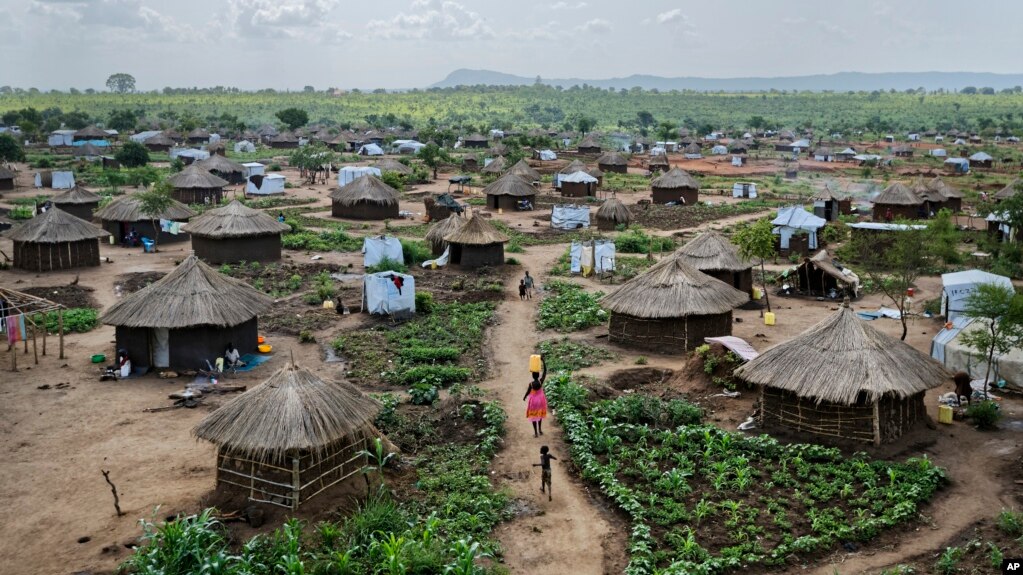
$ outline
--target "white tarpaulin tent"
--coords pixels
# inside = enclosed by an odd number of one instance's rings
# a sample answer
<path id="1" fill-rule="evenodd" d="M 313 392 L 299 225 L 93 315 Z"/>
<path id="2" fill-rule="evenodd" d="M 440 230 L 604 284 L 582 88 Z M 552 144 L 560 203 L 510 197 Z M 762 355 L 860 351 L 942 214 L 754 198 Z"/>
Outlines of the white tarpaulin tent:
<path id="1" fill-rule="evenodd" d="M 937 148 L 930 151 L 930 155 L 934 157 L 947 157 L 947 153 L 945 149 L 939 148 Z"/>
<path id="2" fill-rule="evenodd" d="M 367 175 L 373 175 L 379 178 L 382 175 L 380 169 L 372 167 L 344 166 L 338 172 L 338 182 L 339 186 L 343 186 L 355 180 L 360 177 Z"/>
<path id="3" fill-rule="evenodd" d="M 399 239 L 391 236 L 375 236 L 364 238 L 363 250 L 364 256 L 364 266 L 367 267 L 378 265 L 382 260 L 387 259 L 400 263 L 404 261 L 403 249 Z"/>
<path id="4" fill-rule="evenodd" d="M 733 183 L 732 194 L 733 198 L 756 198 L 757 194 L 756 183 L 740 182 Z"/>
<path id="5" fill-rule="evenodd" d="M 557 159 L 557 155 L 554 151 L 547 149 L 538 152 L 538 159 L 544 161 L 552 161 Z"/>
<path id="6" fill-rule="evenodd" d="M 390 271 L 385 271 L 376 273 L 364 275 L 363 284 L 363 310 L 372 314 L 390 314 L 403 313 L 411 314 L 415 312 L 415 281 L 413 276 Z M 394 281 L 396 277 L 401 279 L 402 284 L 400 289 Z"/>
<path id="7" fill-rule="evenodd" d="M 987 370 L 987 358 L 961 341 L 961 333 L 989 329 L 986 320 L 974 320 L 961 316 L 952 322 L 953 328 L 941 330 L 932 341 L 931 355 L 951 371 L 962 371 L 967 373 L 975 380 L 983 380 Z M 995 355 L 994 365 L 989 380 L 993 382 L 1003 380 L 1016 391 L 1023 391 L 1023 349 L 1016 348 L 1003 355 Z"/>
<path id="8" fill-rule="evenodd" d="M 1000 285 L 1012 290 L 1013 286 L 1009 278 L 980 270 L 973 270 L 942 274 L 942 293 L 941 312 L 950 322 L 962 315 L 968 298 L 976 289 L 979 284 L 986 283 Z"/>
<path id="9" fill-rule="evenodd" d="M 48 135 L 47 144 L 50 146 L 71 146 L 73 142 L 73 136 L 76 130 L 55 130 Z"/>
<path id="10" fill-rule="evenodd" d="M 366 144 L 362 146 L 358 149 L 358 155 L 375 156 L 379 156 L 384 155 L 384 151 L 379 145 L 370 143 L 372 144 Z"/>
<path id="11" fill-rule="evenodd" d="M 279 195 L 285 193 L 285 185 L 286 179 L 284 175 L 277 173 L 271 173 L 264 175 L 256 175 L 247 179 L 245 193 L 248 195 Z"/>
<path id="12" fill-rule="evenodd" d="M 264 164 L 257 162 L 242 163 L 243 169 L 243 176 L 247 179 L 255 175 L 265 175 L 265 168 Z"/>
<path id="13" fill-rule="evenodd" d="M 251 142 L 247 140 L 243 140 L 234 144 L 234 152 L 239 153 L 250 153 L 256 151 L 255 145 Z"/>
<path id="14" fill-rule="evenodd" d="M 436 259 L 424 261 L 421 265 L 421 267 L 427 269 L 435 267 L 442 267 L 448 264 L 449 260 L 449 249 L 445 248 L 444 252 L 438 257 Z"/>
<path id="15" fill-rule="evenodd" d="M 397 152 L 401 154 L 418 154 L 420 150 L 427 145 L 417 141 L 412 140 L 397 145 L 396 148 Z"/>
<path id="16" fill-rule="evenodd" d="M 172 148 L 169 153 L 171 160 L 181 157 L 182 158 L 187 157 L 191 158 L 195 161 L 199 161 L 209 159 L 210 155 L 209 151 L 189 148 Z"/>
<path id="17" fill-rule="evenodd" d="M 144 143 L 148 139 L 154 136 L 158 135 L 162 133 L 160 130 L 147 130 L 129 136 L 130 140 L 137 143 Z"/>
<path id="18" fill-rule="evenodd" d="M 825 220 L 805 210 L 802 206 L 797 205 L 780 209 L 776 218 L 771 222 L 775 227 L 773 231 L 776 235 L 780 235 L 782 249 L 789 249 L 789 239 L 798 231 L 805 231 L 809 237 L 809 249 L 816 250 L 818 246 L 817 237 L 817 231 L 827 223 Z"/>
<path id="19" fill-rule="evenodd" d="M 552 207 L 551 224 L 552 228 L 564 230 L 573 230 L 590 227 L 590 212 L 589 207 L 569 204 L 564 205 L 556 205 Z"/>
<path id="20" fill-rule="evenodd" d="M 616 250 L 614 242 L 610 240 L 592 240 L 588 241 L 573 241 L 569 248 L 571 273 L 580 273 L 587 277 L 591 272 L 601 273 L 614 270 Z"/>
<path id="21" fill-rule="evenodd" d="M 55 189 L 72 189 L 75 185 L 74 173 L 70 171 L 55 171 L 51 172 L 51 179 L 52 177 L 50 188 Z M 34 179 L 35 187 L 40 188 L 44 187 L 41 173 L 36 173 Z"/>
<path id="22" fill-rule="evenodd" d="M 716 145 L 711 150 L 712 154 L 717 155 L 727 155 L 728 151 L 727 147 L 723 145 Z"/>

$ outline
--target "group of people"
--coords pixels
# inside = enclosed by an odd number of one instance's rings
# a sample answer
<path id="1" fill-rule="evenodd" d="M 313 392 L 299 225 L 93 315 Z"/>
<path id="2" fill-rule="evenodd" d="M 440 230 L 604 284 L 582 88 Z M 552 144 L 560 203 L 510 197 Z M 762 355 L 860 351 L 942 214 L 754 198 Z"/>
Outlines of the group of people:
<path id="1" fill-rule="evenodd" d="M 542 424 L 547 415 L 547 399 L 543 387 L 546 376 L 546 367 L 545 358 L 541 354 L 541 372 L 531 372 L 532 377 L 522 401 L 527 401 L 526 416 L 532 425 L 535 437 L 543 436 Z M 548 500 L 552 501 L 551 480 L 552 469 L 550 461 L 558 459 L 550 453 L 548 445 L 543 445 L 540 449 L 540 463 L 532 465 L 541 468 L 541 493 L 548 493 Z"/>
<path id="2" fill-rule="evenodd" d="M 526 270 L 524 278 L 520 279 L 519 292 L 520 300 L 532 299 L 534 284 L 534 279 Z"/>

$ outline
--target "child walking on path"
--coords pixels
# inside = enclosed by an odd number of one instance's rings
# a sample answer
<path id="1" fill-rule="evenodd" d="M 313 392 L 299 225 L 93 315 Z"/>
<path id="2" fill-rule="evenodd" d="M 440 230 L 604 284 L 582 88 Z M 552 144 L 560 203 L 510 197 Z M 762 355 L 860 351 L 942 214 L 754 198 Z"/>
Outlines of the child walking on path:
<path id="1" fill-rule="evenodd" d="M 527 295 L 527 289 L 525 285 L 524 280 L 520 280 L 520 283 L 518 288 L 520 300 L 525 300 Z"/>
<path id="2" fill-rule="evenodd" d="M 532 297 L 534 285 L 534 280 L 527 270 L 524 277 L 522 281 L 525 287 L 525 294 L 527 299 L 531 299 Z"/>
<path id="3" fill-rule="evenodd" d="M 542 422 L 547 414 L 547 400 L 543 388 L 543 383 L 546 377 L 546 364 L 543 356 L 541 356 L 542 373 L 532 372 L 533 379 L 530 383 L 524 396 L 523 401 L 528 400 L 526 414 L 527 418 L 532 424 L 534 431 L 534 438 L 543 435 L 542 426 Z"/>
<path id="4" fill-rule="evenodd" d="M 541 466 L 541 493 L 545 492 L 545 486 L 550 501 L 552 501 L 551 477 L 552 471 L 550 461 L 558 459 L 549 453 L 549 447 L 545 445 L 540 448 L 540 464 L 533 464 L 534 467 Z"/>

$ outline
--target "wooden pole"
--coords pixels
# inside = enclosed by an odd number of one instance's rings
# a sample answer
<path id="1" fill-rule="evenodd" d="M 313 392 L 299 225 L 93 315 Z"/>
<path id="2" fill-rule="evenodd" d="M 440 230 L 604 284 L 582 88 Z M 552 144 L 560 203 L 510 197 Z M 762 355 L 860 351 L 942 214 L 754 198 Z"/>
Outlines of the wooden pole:
<path id="1" fill-rule="evenodd" d="M 873 437 L 875 446 L 879 446 L 881 443 L 880 427 L 879 418 L 879 408 L 877 400 L 874 400 L 872 408 L 873 414 L 872 418 L 873 428 Z"/>
<path id="2" fill-rule="evenodd" d="M 65 359 L 64 350 L 64 338 L 63 311 L 63 307 L 58 308 L 58 319 L 59 341 L 59 359 Z"/>
<path id="3" fill-rule="evenodd" d="M 38 352 L 37 347 L 36 328 L 36 324 L 34 320 L 30 322 L 31 324 L 32 347 L 34 358 L 34 364 L 38 366 Z"/>
<path id="4" fill-rule="evenodd" d="M 13 372 L 17 372 L 17 364 L 16 360 L 17 354 L 17 349 L 16 345 L 10 347 L 11 356 L 12 360 L 11 369 Z"/>
<path id="5" fill-rule="evenodd" d="M 293 487 L 292 500 L 292 509 L 297 511 L 299 504 L 300 491 L 301 487 L 299 466 L 300 464 L 298 458 L 292 458 L 292 483 Z"/>
<path id="6" fill-rule="evenodd" d="M 46 327 L 46 315 L 44 314 L 43 326 L 42 333 L 42 355 L 46 357 L 47 351 L 47 334 L 48 330 Z"/>

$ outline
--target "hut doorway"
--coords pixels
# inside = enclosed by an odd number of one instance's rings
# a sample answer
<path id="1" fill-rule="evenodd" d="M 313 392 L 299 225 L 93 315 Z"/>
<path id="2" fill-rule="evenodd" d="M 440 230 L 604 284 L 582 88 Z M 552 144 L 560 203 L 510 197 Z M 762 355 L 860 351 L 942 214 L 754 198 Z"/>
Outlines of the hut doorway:
<path id="1" fill-rule="evenodd" d="M 170 361 L 169 355 L 170 351 L 169 346 L 169 332 L 168 328 L 153 328 L 151 331 L 151 347 L 154 366 L 158 368 L 164 368 L 169 367 Z"/>
<path id="2" fill-rule="evenodd" d="M 449 244 L 449 263 L 455 265 L 461 265 L 462 249 L 462 245 L 458 244 Z"/>

